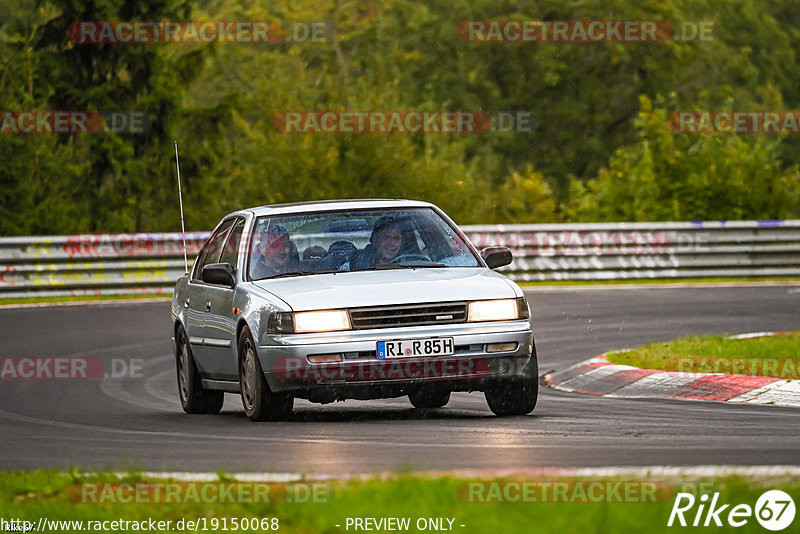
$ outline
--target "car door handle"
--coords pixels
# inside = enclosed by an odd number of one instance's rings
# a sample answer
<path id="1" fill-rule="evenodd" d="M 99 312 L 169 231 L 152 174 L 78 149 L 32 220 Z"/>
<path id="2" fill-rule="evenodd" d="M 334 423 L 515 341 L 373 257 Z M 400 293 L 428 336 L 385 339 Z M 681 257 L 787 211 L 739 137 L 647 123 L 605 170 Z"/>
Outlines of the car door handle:
<path id="1" fill-rule="evenodd" d="M 206 311 L 209 312 L 211 311 L 212 306 L 211 301 L 206 301 Z"/>
<path id="2" fill-rule="evenodd" d="M 184 306 L 185 308 L 189 308 L 190 303 L 190 299 L 188 298 L 186 298 L 184 302 Z"/>

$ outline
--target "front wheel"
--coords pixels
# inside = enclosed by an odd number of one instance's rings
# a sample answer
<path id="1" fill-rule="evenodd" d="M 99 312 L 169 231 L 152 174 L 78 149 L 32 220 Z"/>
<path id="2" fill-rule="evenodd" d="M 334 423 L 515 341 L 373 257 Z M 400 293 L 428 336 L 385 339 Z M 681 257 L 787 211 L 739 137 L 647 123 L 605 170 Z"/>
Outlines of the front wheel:
<path id="1" fill-rule="evenodd" d="M 191 351 L 187 336 L 183 327 L 179 325 L 176 337 L 176 364 L 179 395 L 182 407 L 185 412 L 191 414 L 216 414 L 221 410 L 224 400 L 224 393 L 220 391 L 205 390 L 202 386 L 201 378 Z"/>
<path id="2" fill-rule="evenodd" d="M 288 418 L 293 408 L 293 397 L 283 393 L 274 393 L 270 390 L 263 373 L 249 328 L 244 326 L 239 339 L 239 376 L 241 396 L 245 413 L 253 421 L 274 421 Z"/>
<path id="3" fill-rule="evenodd" d="M 538 368 L 535 349 L 527 366 L 525 377 L 510 380 L 500 381 L 488 387 L 485 392 L 486 401 L 491 411 L 498 416 L 507 416 L 524 415 L 534 411 L 538 398 Z"/>

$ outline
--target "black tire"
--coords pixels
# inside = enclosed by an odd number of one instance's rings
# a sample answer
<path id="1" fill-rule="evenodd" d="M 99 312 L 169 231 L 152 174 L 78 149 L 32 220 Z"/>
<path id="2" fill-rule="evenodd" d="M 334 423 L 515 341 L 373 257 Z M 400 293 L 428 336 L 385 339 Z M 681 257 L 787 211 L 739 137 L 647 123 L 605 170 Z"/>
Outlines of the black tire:
<path id="1" fill-rule="evenodd" d="M 176 337 L 176 365 L 179 396 L 183 410 L 189 414 L 216 414 L 221 410 L 224 400 L 224 392 L 220 391 L 207 390 L 202 387 L 201 377 L 196 365 L 187 336 L 183 327 L 179 325 Z"/>
<path id="2" fill-rule="evenodd" d="M 442 408 L 449 402 L 451 393 L 449 391 L 435 390 L 424 388 L 409 392 L 409 400 L 414 407 L 420 409 L 427 409 Z"/>
<path id="3" fill-rule="evenodd" d="M 535 348 L 526 368 L 526 377 L 498 382 L 488 387 L 485 392 L 486 401 L 491 411 L 498 416 L 512 416 L 525 415 L 534 411 L 538 398 L 538 367 Z"/>
<path id="4" fill-rule="evenodd" d="M 294 397 L 284 393 L 275 393 L 270 390 L 263 373 L 252 336 L 248 327 L 244 327 L 239 338 L 239 379 L 242 401 L 245 413 L 253 421 L 271 421 L 284 420 L 292 414 Z"/>

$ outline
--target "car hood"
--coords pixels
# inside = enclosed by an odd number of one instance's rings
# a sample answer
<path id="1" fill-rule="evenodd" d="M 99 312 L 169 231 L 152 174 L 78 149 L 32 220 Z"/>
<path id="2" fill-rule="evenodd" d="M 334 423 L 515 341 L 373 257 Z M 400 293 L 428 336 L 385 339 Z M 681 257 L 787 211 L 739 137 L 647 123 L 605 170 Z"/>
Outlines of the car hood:
<path id="1" fill-rule="evenodd" d="M 294 311 L 400 304 L 507 298 L 516 297 L 515 285 L 502 275 L 484 268 L 424 268 L 413 269 L 348 272 L 292 277 L 252 282 L 258 287 L 270 292 L 289 304 Z"/>

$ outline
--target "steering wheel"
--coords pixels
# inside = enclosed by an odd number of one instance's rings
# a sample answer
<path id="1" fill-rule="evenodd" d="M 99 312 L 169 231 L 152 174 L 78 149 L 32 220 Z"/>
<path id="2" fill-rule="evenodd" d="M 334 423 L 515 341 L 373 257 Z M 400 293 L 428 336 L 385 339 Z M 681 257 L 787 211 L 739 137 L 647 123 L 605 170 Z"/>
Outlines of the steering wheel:
<path id="1" fill-rule="evenodd" d="M 417 261 L 421 260 L 427 263 L 431 263 L 431 260 L 426 256 L 422 254 L 409 253 L 407 254 L 402 254 L 389 261 L 389 263 L 394 264 L 399 263 L 406 260 Z"/>

